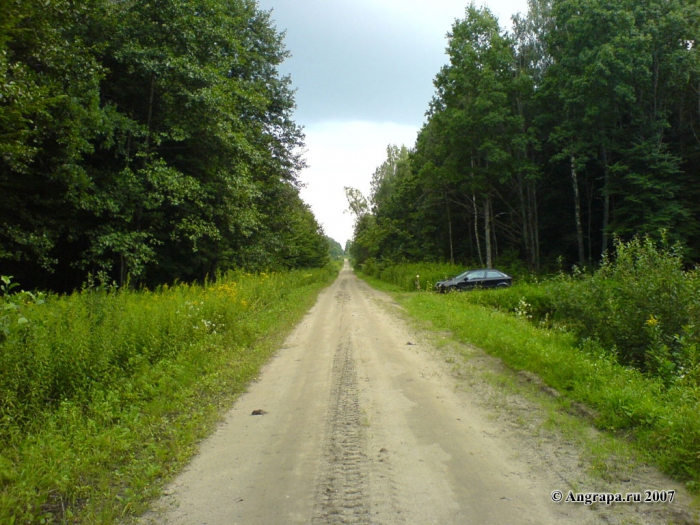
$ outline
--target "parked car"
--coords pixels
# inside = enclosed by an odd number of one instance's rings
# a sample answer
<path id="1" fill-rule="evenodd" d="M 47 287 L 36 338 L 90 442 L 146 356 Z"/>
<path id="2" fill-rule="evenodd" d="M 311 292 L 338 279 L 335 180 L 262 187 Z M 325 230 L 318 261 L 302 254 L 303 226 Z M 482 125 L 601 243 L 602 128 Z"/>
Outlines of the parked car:
<path id="1" fill-rule="evenodd" d="M 492 269 L 477 269 L 467 271 L 453 278 L 443 281 L 438 281 L 435 285 L 436 292 L 443 293 L 447 292 L 472 289 L 477 287 L 482 288 L 502 288 L 512 286 L 512 277 L 498 270 Z"/>

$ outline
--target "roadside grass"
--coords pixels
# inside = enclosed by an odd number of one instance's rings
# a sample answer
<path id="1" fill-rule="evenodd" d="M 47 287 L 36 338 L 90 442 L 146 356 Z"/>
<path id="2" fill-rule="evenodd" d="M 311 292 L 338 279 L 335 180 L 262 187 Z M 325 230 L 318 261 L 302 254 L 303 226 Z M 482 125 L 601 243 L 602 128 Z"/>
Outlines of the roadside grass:
<path id="1" fill-rule="evenodd" d="M 254 275 L 235 272 L 203 286 L 181 284 L 152 291 L 127 292 L 96 287 L 69 296 L 37 298 L 19 294 L 5 295 L 4 329 L 0 345 L 0 523 L 12 525 L 30 523 L 118 523 L 140 514 L 160 489 L 191 457 L 198 441 L 208 434 L 220 417 L 255 376 L 292 326 L 308 311 L 319 291 L 337 276 L 337 265 L 325 269 Z"/>
<path id="2" fill-rule="evenodd" d="M 437 295 L 433 293 L 406 293 L 398 286 L 361 275 L 369 284 L 392 294 L 410 316 L 427 323 L 436 331 L 449 331 L 456 340 L 476 346 L 499 358 L 511 369 L 534 373 L 547 385 L 561 393 L 555 403 L 566 410 L 579 403 L 589 408 L 592 420 L 596 427 L 606 431 L 630 444 L 636 453 L 645 460 L 656 464 L 664 472 L 685 483 L 689 490 L 697 495 L 700 490 L 700 389 L 683 383 L 669 387 L 660 379 L 646 375 L 633 368 L 620 365 L 611 354 L 592 341 L 582 341 L 573 334 L 550 324 L 530 322 L 526 308 L 520 315 L 473 303 L 486 302 L 470 293 Z M 604 453 L 600 453 L 598 466 L 603 471 Z M 500 290 L 480 294 L 500 295 Z"/>
<path id="3" fill-rule="evenodd" d="M 436 282 L 445 280 L 456 276 L 467 270 L 480 267 L 479 263 L 463 265 L 433 262 L 409 263 L 394 264 L 389 261 L 380 261 L 370 258 L 363 263 L 360 269 L 365 276 L 372 277 L 395 285 L 403 291 L 432 291 Z M 530 282 L 533 278 L 521 262 L 514 259 L 498 267 L 513 277 L 515 281 L 519 283 Z"/>
<path id="4" fill-rule="evenodd" d="M 547 386 L 537 375 L 515 370 L 500 360 L 484 360 L 484 350 L 473 345 L 465 344 L 439 330 L 440 335 L 432 341 L 452 367 L 453 374 L 458 378 L 458 388 L 470 389 L 476 388 L 479 393 L 481 402 L 489 409 L 494 418 L 500 419 L 505 414 L 507 419 L 528 437 L 539 442 L 545 454 L 564 454 L 563 462 L 572 461 L 579 467 L 583 467 L 584 475 L 575 471 L 557 471 L 574 492 L 609 491 L 628 492 L 631 488 L 628 482 L 637 477 L 637 468 L 644 468 L 644 460 L 651 461 L 647 456 L 626 439 L 622 439 L 614 433 L 595 428 L 592 424 L 592 411 Z M 557 438 L 574 445 L 580 454 L 571 456 L 556 443 Z M 413 322 L 423 330 L 436 330 L 432 322 L 413 317 Z M 393 296 L 399 299 L 408 295 L 398 293 Z M 658 486 L 663 486 L 663 480 L 659 480 Z M 595 482 L 601 479 L 605 484 Z"/>
<path id="5" fill-rule="evenodd" d="M 364 264 L 363 271 L 364 274 L 395 285 L 403 291 L 432 290 L 434 285 L 437 281 L 444 280 L 459 274 L 464 271 L 463 267 L 459 266 L 442 263 L 423 263 L 405 264 L 384 266 L 378 263 L 374 263 L 371 261 Z"/>
<path id="6" fill-rule="evenodd" d="M 698 492 L 700 479 L 700 418 L 698 414 L 700 390 L 680 387 L 665 390 L 661 381 L 644 376 L 636 370 L 618 365 L 611 356 L 592 343 L 581 348 L 572 334 L 539 328 L 513 316 L 472 304 L 459 295 L 437 296 L 425 294 L 413 294 L 400 302 L 412 316 L 431 321 L 438 329 L 448 329 L 460 340 L 480 347 L 500 358 L 510 367 L 535 373 L 548 385 L 566 396 L 570 400 L 586 404 L 597 412 L 594 421 L 597 427 L 622 433 L 629 437 L 642 452 L 656 463 L 666 472 L 686 482 L 691 491 Z"/>

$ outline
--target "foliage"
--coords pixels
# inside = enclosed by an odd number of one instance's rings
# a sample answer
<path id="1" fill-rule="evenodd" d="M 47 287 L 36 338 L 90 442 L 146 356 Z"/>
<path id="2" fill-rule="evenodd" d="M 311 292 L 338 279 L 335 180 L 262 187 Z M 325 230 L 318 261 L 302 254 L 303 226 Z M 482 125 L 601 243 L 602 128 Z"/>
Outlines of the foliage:
<path id="1" fill-rule="evenodd" d="M 336 268 L 279 273 L 247 274 L 233 271 L 204 286 L 180 284 L 151 291 L 132 292 L 104 283 L 87 287 L 68 296 L 33 297 L 10 289 L 9 279 L 3 279 L 4 293 L 0 305 L 14 316 L 0 343 L 0 519 L 1 523 L 112 523 L 137 510 L 155 494 L 163 480 L 194 451 L 193 447 L 235 395 L 239 394 L 270 354 L 279 334 L 302 316 L 321 287 L 337 274 Z"/>
<path id="2" fill-rule="evenodd" d="M 435 76 L 435 94 L 428 109 L 426 122 L 405 159 L 397 160 L 398 147 L 389 146 L 385 163 L 377 169 L 371 195 L 358 219 L 354 240 L 357 264 L 370 257 L 384 264 L 427 261 L 476 262 L 478 266 L 502 266 L 516 258 L 531 272 L 556 269 L 557 261 L 591 267 L 611 246 L 615 236 L 627 241 L 637 233 L 659 238 L 663 229 L 671 242 L 682 242 L 687 260 L 696 261 L 700 252 L 700 208 L 698 118 L 697 94 L 700 77 L 697 42 L 700 35 L 699 4 L 677 0 L 529 0 L 528 14 L 515 17 L 512 31 L 504 31 L 488 8 L 466 7 L 464 18 L 456 20 L 448 36 L 448 61 Z"/>
<path id="3" fill-rule="evenodd" d="M 682 380 L 687 372 L 700 366 L 695 349 L 699 342 L 697 328 L 700 324 L 700 282 L 697 271 L 686 272 L 683 268 L 683 259 L 678 247 L 659 246 L 649 237 L 636 237 L 627 243 L 617 239 L 615 245 L 615 257 L 606 256 L 599 270 L 592 275 L 582 275 L 578 277 L 561 277 L 552 287 L 551 293 L 556 319 L 560 319 L 582 337 L 594 337 L 603 347 L 616 354 L 621 362 L 670 380 L 674 378 Z"/>
<path id="4" fill-rule="evenodd" d="M 12 281 L 12 276 L 3 276 L 0 276 L 0 303 L 1 307 L 0 312 L 0 343 L 2 343 L 14 334 L 24 331 L 30 328 L 25 312 L 29 306 L 33 304 L 40 305 L 44 303 L 46 295 L 40 292 L 13 291 L 19 284 Z"/>
<path id="5" fill-rule="evenodd" d="M 114 2 L 108 0 L 28 2 L 4 2 L 0 37 L 0 264 L 30 287 L 69 291 L 78 287 L 89 272 L 105 271 L 122 286 L 127 281 L 152 285 L 179 280 L 201 279 L 232 268 L 266 269 L 325 265 L 322 231 L 298 194 L 297 172 L 304 164 L 299 154 L 304 135 L 291 118 L 294 102 L 289 78 L 280 76 L 277 68 L 287 54 L 267 12 L 261 11 L 253 0 Z"/>
<path id="6" fill-rule="evenodd" d="M 326 235 L 326 239 L 328 243 L 329 247 L 330 256 L 332 260 L 342 260 L 345 256 L 345 252 L 342 246 L 335 240 L 327 236 Z"/>
<path id="7" fill-rule="evenodd" d="M 405 199 L 397 194 L 398 188 L 402 188 L 410 174 L 409 150 L 391 144 L 387 149 L 387 159 L 374 172 L 371 183 L 371 193 L 369 199 L 353 188 L 346 188 L 350 211 L 355 217 L 354 238 L 350 252 L 356 264 L 361 265 L 369 258 L 377 258 L 381 255 L 382 259 L 400 260 L 410 256 L 414 257 L 420 252 L 413 240 L 410 232 L 403 230 L 393 218 L 397 214 L 411 213 L 414 207 L 409 199 Z"/>

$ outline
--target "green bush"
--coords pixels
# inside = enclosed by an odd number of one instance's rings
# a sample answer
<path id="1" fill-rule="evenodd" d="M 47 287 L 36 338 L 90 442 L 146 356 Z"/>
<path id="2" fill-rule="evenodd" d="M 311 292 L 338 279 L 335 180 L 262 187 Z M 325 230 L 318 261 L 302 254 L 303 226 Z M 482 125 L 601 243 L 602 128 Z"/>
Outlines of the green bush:
<path id="1" fill-rule="evenodd" d="M 698 340 L 696 327 L 700 326 L 699 284 L 698 271 L 684 272 L 682 256 L 677 248 L 659 247 L 649 238 L 635 238 L 628 242 L 616 241 L 615 258 L 606 257 L 598 271 L 593 274 L 559 278 L 552 286 L 552 295 L 556 317 L 573 329 L 582 337 L 594 337 L 602 346 L 616 354 L 620 362 L 657 375 L 667 380 L 696 368 L 698 363 L 693 361 Z"/>
<path id="2" fill-rule="evenodd" d="M 553 299 L 550 290 L 542 285 L 525 283 L 527 284 L 517 284 L 508 288 L 493 290 L 473 290 L 465 294 L 465 300 L 470 303 L 489 307 L 516 314 L 516 316 L 527 319 L 533 322 L 548 324 L 553 315 L 554 309 Z"/>

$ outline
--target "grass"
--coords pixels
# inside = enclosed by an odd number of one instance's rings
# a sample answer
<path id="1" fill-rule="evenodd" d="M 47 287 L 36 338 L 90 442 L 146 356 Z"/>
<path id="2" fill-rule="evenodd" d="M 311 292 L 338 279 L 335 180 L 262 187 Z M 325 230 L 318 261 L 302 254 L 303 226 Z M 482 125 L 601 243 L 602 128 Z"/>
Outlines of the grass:
<path id="1" fill-rule="evenodd" d="M 429 323 L 435 330 L 451 332 L 457 340 L 474 345 L 499 358 L 511 369 L 528 371 L 537 375 L 548 385 L 563 395 L 556 402 L 562 404 L 581 403 L 593 409 L 595 426 L 627 439 L 636 452 L 657 465 L 665 472 L 684 482 L 696 495 L 700 490 L 700 388 L 681 384 L 668 388 L 660 379 L 651 377 L 629 367 L 621 366 L 612 355 L 590 341 L 582 343 L 573 333 L 534 325 L 525 314 L 519 316 L 475 303 L 472 294 L 394 293 L 395 298 L 412 317 Z M 368 282 L 386 291 L 400 292 L 403 288 L 368 277 Z M 499 291 L 481 293 L 498 295 Z"/>
<path id="2" fill-rule="evenodd" d="M 287 333 L 313 303 L 319 291 L 335 277 L 337 268 L 274 274 L 229 274 L 215 283 L 197 286 L 183 284 L 152 291 L 129 292 L 95 288 L 61 297 L 48 297 L 38 301 L 25 295 L 5 296 L 4 332 L 0 344 L 0 523 L 116 523 L 140 513 L 163 486 L 193 455 L 198 441 L 209 433 L 222 414 L 256 374 Z"/>

